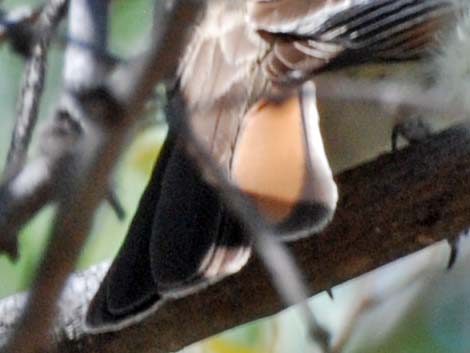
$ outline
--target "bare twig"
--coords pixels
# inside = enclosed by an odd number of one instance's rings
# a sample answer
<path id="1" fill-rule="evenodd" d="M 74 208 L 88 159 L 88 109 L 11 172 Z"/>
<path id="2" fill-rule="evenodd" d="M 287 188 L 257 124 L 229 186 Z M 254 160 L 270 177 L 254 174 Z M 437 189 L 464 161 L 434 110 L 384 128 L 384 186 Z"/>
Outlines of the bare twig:
<path id="1" fill-rule="evenodd" d="M 43 200 L 49 200 L 51 191 L 50 183 L 44 183 L 44 178 L 47 173 L 47 167 L 41 158 L 34 163 L 35 172 L 25 179 L 25 175 L 29 174 L 29 169 L 15 180 L 11 180 L 22 168 L 25 160 L 32 133 L 36 123 L 40 100 L 42 93 L 46 68 L 47 54 L 49 44 L 54 31 L 63 15 L 67 0 L 51 0 L 44 7 L 35 23 L 22 21 L 18 26 L 29 26 L 28 31 L 34 39 L 26 67 L 17 104 L 17 114 L 3 177 L 6 183 L 0 187 L 1 198 L 0 205 L 0 224 L 6 224 L 0 243 L 0 249 L 6 252 L 13 258 L 17 256 L 17 232 L 22 224 L 44 205 Z M 25 201 L 20 203 L 15 202 L 18 200 Z M 20 214 L 15 216 L 16 211 Z"/>
<path id="2" fill-rule="evenodd" d="M 2 231 L 0 239 L 0 249 L 8 254 L 13 258 L 17 258 L 17 241 L 19 229 L 37 213 L 49 200 L 53 199 L 54 191 L 52 183 L 54 171 L 50 169 L 49 158 L 41 155 L 29 164 L 14 178 L 0 186 L 0 227 Z"/>
<path id="3" fill-rule="evenodd" d="M 40 15 L 35 24 L 30 29 L 33 38 L 30 50 L 31 54 L 27 62 L 19 96 L 17 106 L 17 115 L 9 150 L 7 158 L 7 164 L 4 171 L 4 178 L 7 179 L 15 175 L 23 166 L 26 156 L 32 133 L 36 124 L 40 100 L 43 89 L 46 71 L 48 47 L 55 30 L 65 11 L 67 0 L 49 0 L 42 10 Z"/>

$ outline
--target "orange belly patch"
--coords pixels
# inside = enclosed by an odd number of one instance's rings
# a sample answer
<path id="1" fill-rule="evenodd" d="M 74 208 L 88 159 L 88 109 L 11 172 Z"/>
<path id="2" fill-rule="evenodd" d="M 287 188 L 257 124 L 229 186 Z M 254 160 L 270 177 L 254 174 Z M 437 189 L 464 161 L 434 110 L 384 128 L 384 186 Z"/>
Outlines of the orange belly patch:
<path id="1" fill-rule="evenodd" d="M 306 174 L 306 152 L 299 99 L 295 96 L 279 102 L 260 101 L 251 108 L 245 117 L 244 122 L 234 153 L 231 174 L 233 180 L 241 190 L 247 193 L 255 203 L 259 211 L 265 215 L 271 221 L 279 221 L 288 216 L 293 207 L 300 198 L 304 187 Z"/>

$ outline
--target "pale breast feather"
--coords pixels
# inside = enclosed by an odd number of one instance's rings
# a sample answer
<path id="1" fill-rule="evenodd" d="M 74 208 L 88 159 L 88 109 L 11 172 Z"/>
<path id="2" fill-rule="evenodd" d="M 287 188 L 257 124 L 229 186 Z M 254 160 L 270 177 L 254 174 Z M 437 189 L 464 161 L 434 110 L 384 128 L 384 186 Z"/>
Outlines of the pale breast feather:
<path id="1" fill-rule="evenodd" d="M 260 94 L 264 85 L 261 74 L 261 67 L 257 64 L 267 49 L 267 45 L 255 31 L 246 24 L 246 14 L 244 1 L 221 1 L 209 2 L 204 16 L 199 24 L 182 61 L 179 70 L 181 91 L 190 110 L 190 127 L 197 140 L 203 144 L 222 167 L 228 170 L 232 154 L 232 148 L 235 142 L 242 118 L 253 98 Z"/>

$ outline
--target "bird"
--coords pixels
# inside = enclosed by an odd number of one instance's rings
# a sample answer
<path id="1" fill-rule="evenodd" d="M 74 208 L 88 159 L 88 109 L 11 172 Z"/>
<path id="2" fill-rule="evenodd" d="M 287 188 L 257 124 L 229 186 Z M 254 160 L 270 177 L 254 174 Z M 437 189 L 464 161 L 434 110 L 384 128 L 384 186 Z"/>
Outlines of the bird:
<path id="1" fill-rule="evenodd" d="M 451 25 L 456 9 L 456 0 L 216 0 L 208 2 L 180 61 L 176 81 L 168 111 L 169 131 L 147 186 L 142 196 L 125 240 L 90 305 L 86 317 L 87 331 L 98 332 L 118 329 L 138 321 L 162 305 L 165 298 L 186 295 L 240 270 L 250 258 L 252 244 L 245 226 L 222 200 L 217 184 L 200 166 L 194 156 L 195 145 L 202 146 L 228 180 L 251 200 L 259 214 L 281 239 L 287 241 L 309 236 L 322 230 L 332 218 L 339 196 L 322 142 L 315 90 L 315 77 L 323 73 L 370 63 L 387 63 L 414 60 L 430 54 L 437 45 L 437 34 Z M 185 122 L 191 142 L 179 132 L 177 110 L 182 103 L 186 108 Z"/>

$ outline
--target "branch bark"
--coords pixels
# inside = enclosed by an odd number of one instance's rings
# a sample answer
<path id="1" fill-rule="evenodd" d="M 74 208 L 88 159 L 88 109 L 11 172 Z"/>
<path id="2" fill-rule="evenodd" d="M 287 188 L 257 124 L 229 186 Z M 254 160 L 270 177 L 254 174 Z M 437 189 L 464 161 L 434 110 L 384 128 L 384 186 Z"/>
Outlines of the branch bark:
<path id="1" fill-rule="evenodd" d="M 302 269 L 312 295 L 356 277 L 441 240 L 455 237 L 470 225 L 470 125 L 461 125 L 445 131 L 418 145 L 414 145 L 396 153 L 381 156 L 375 160 L 337 175 L 341 198 L 333 223 L 322 234 L 291 244 L 291 249 Z M 197 293 L 182 298 L 170 300 L 147 319 L 138 324 L 115 333 L 92 335 L 83 332 L 82 321 L 86 304 L 96 289 L 105 267 L 98 271 L 94 268 L 69 282 L 67 298 L 74 298 L 75 305 L 63 304 L 56 334 L 57 345 L 61 352 L 165 352 L 178 350 L 192 343 L 238 325 L 279 312 L 283 307 L 268 275 L 259 260 L 253 259 L 241 272 Z M 14 296 L 0 301 L 0 313 L 7 305 L 10 313 L 15 313 L 14 307 L 22 306 L 21 297 Z M 15 319 L 11 316 L 0 315 L 0 342 L 9 333 L 8 324 L 2 321 Z"/>
<path id="2" fill-rule="evenodd" d="M 29 30 L 31 33 L 31 45 L 28 49 L 29 53 L 24 75 L 21 83 L 21 87 L 17 105 L 17 114 L 7 158 L 7 162 L 4 173 L 4 178 L 8 179 L 12 177 L 23 167 L 27 154 L 33 131 L 37 121 L 40 102 L 46 75 L 48 50 L 51 39 L 65 12 L 67 4 L 67 0 L 52 0 L 47 2 L 40 15 L 36 23 Z"/>

